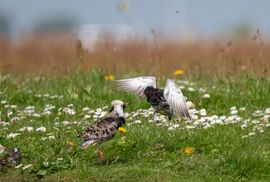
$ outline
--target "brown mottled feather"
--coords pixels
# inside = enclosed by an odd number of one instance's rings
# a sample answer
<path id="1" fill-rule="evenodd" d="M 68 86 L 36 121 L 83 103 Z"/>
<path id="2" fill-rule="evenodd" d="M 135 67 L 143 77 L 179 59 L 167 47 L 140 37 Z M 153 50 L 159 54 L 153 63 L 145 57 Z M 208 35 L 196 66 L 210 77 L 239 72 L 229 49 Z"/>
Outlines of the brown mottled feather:
<path id="1" fill-rule="evenodd" d="M 117 117 L 106 117 L 99 120 L 99 121 L 91 125 L 82 133 L 78 136 L 84 141 L 86 141 L 93 140 L 98 143 L 103 141 L 111 139 L 116 133 L 119 127 L 119 121 Z"/>

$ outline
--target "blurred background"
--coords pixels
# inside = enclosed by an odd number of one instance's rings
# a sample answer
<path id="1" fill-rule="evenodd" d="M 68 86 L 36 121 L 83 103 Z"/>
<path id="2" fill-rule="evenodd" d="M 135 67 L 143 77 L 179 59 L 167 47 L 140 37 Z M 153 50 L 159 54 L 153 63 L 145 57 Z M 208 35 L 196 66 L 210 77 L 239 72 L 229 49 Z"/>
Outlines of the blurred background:
<path id="1" fill-rule="evenodd" d="M 101 68 L 104 72 L 117 74 L 134 71 L 151 74 L 167 74 L 179 70 L 186 74 L 218 74 L 227 75 L 245 71 L 255 74 L 267 74 L 270 67 L 270 48 L 269 43 L 270 31 L 269 12 L 270 2 L 266 0 L 255 1 L 249 0 L 229 0 L 225 1 L 205 0 L 201 2 L 193 0 L 112 0 L 108 1 L 104 0 L 95 1 L 91 0 L 49 0 L 45 1 L 29 0 L 0 0 L 0 72 L 66 73 L 70 73 L 79 70 L 86 70 L 94 68 Z"/>

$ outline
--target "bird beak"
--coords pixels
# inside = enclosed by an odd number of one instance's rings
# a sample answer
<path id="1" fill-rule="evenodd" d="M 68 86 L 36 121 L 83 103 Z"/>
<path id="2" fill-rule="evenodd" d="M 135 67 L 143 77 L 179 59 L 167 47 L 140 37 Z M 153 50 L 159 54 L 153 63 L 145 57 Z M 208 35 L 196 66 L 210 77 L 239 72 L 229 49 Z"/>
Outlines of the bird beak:
<path id="1" fill-rule="evenodd" d="M 108 112 L 112 112 L 114 108 L 115 107 L 111 107 L 110 111 Z"/>

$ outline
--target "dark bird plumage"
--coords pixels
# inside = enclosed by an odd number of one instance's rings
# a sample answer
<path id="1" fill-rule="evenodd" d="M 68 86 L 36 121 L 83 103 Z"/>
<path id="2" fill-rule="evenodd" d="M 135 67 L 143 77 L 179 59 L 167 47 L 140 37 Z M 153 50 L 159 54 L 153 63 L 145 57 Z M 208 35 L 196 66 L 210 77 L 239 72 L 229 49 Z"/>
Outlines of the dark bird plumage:
<path id="1" fill-rule="evenodd" d="M 145 95 L 147 100 L 151 105 L 154 109 L 156 113 L 157 112 L 165 115 L 168 116 L 168 119 L 171 120 L 173 114 L 172 113 L 170 109 L 170 107 L 165 98 L 163 94 L 164 92 L 164 90 L 162 89 L 158 89 L 151 87 L 147 87 L 144 92 L 144 96 Z"/>
<path id="2" fill-rule="evenodd" d="M 168 79 L 166 85 L 165 89 L 160 89 L 156 87 L 156 78 L 151 76 L 146 76 L 144 77 L 140 77 L 127 79 L 119 80 L 114 81 L 118 88 L 128 92 L 134 93 L 143 98 L 146 98 L 147 100 L 155 110 L 154 116 L 158 112 L 167 116 L 170 121 L 173 115 L 179 118 L 181 116 L 186 118 L 190 117 L 186 103 L 185 97 L 183 95 L 179 87 L 175 84 L 173 80 Z"/>

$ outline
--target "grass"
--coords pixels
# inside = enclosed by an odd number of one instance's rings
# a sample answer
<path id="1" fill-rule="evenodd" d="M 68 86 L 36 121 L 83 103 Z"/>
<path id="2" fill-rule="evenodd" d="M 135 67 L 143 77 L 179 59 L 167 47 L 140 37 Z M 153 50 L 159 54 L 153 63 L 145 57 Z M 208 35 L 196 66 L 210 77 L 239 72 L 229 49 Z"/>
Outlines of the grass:
<path id="1" fill-rule="evenodd" d="M 135 96 L 117 90 L 106 80 L 101 72 L 95 70 L 85 73 L 76 73 L 64 76 L 38 76 L 2 75 L 0 79 L 1 92 L 0 101 L 6 100 L 9 105 L 17 105 L 16 109 L 11 109 L 4 104 L 0 104 L 1 120 L 11 124 L 7 126 L 0 125 L 0 144 L 9 148 L 20 146 L 22 154 L 22 162 L 24 166 L 32 164 L 31 168 L 25 170 L 10 168 L 0 174 L 0 181 L 34 181 L 39 179 L 43 181 L 270 181 L 270 145 L 268 141 L 270 140 L 269 128 L 265 127 L 263 133 L 258 132 L 254 135 L 243 139 L 242 136 L 252 132 L 254 128 L 250 127 L 244 130 L 240 127 L 242 123 L 222 125 L 215 125 L 207 129 L 197 128 L 192 130 L 188 129 L 169 130 L 165 127 L 159 126 L 155 123 L 148 123 L 149 117 L 136 116 L 132 119 L 127 119 L 127 133 L 123 135 L 119 133 L 111 140 L 101 145 L 107 157 L 107 163 L 103 165 L 98 162 L 97 157 L 92 148 L 85 150 L 79 149 L 80 142 L 75 135 L 95 119 L 83 119 L 86 114 L 83 110 L 84 106 L 93 109 L 99 108 L 110 104 L 111 100 L 118 99 L 128 102 L 127 112 L 135 111 L 141 108 L 147 109 L 149 105 L 146 101 L 142 101 Z M 180 77 L 180 79 L 187 80 L 195 84 L 186 85 L 183 91 L 188 98 L 196 104 L 196 109 L 206 108 L 208 115 L 228 115 L 232 106 L 247 108 L 238 115 L 246 119 L 254 119 L 253 112 L 258 109 L 263 110 L 270 106 L 270 80 L 264 76 L 252 76 L 245 73 L 228 78 L 210 78 Z M 17 120 L 11 120 L 18 115 L 19 111 L 25 111 L 26 106 L 35 106 L 35 113 L 39 113 L 41 117 L 26 116 Z M 30 131 L 17 131 L 24 126 L 31 126 L 35 129 L 42 126 L 46 127 L 46 132 Z M 76 115 L 69 115 L 57 109 L 62 108 L 67 108 L 69 104 L 74 104 L 70 108 L 76 111 Z M 43 115 L 45 104 L 56 106 L 49 115 Z M 196 152 L 190 155 L 182 153 L 185 147 L 194 147 Z M 202 99 L 204 92 L 199 92 L 201 87 L 210 95 L 210 99 Z M 17 132 L 21 134 L 13 139 L 8 139 L 6 135 Z M 66 126 L 62 121 L 77 122 Z M 142 124 L 133 124 L 136 119 L 142 120 Z M 74 143 L 74 147 L 69 148 L 67 141 Z M 160 78 L 160 85 L 164 85 L 165 79 Z M 195 91 L 189 91 L 188 87 L 193 87 Z M 62 97 L 49 98 L 55 95 Z M 14 112 L 9 116 L 7 115 L 10 111 Z M 53 135 L 55 139 L 47 139 Z M 180 124 L 185 126 L 184 120 Z M 46 141 L 41 139 L 47 137 Z"/>

